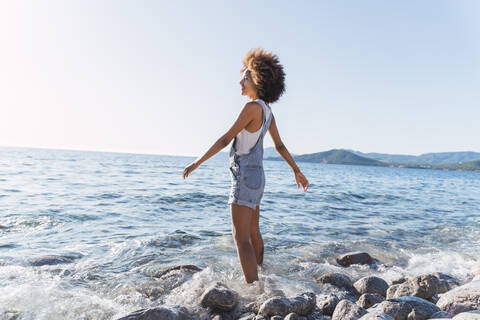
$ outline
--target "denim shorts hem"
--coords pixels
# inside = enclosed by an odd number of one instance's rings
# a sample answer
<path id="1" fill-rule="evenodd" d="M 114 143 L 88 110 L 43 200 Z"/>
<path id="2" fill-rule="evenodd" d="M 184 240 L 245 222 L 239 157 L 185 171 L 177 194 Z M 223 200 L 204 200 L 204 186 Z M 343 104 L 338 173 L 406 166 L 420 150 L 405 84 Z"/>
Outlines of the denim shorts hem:
<path id="1" fill-rule="evenodd" d="M 257 206 L 261 205 L 258 203 L 254 203 L 242 200 L 237 199 L 233 199 L 228 201 L 228 204 L 235 204 L 249 207 L 255 210 Z"/>

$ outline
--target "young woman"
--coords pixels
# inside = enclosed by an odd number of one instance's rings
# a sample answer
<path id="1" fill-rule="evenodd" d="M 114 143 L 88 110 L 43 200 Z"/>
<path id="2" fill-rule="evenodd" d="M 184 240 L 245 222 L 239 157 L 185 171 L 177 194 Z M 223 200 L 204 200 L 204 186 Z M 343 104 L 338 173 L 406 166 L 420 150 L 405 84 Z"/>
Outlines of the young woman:
<path id="1" fill-rule="evenodd" d="M 278 152 L 292 168 L 298 189 L 302 185 L 304 193 L 308 187 L 308 181 L 298 167 L 280 138 L 276 123 L 269 104 L 277 101 L 285 90 L 285 74 L 277 56 L 260 48 L 256 48 L 249 51 L 243 61 L 242 76 L 240 83 L 243 95 L 249 97 L 250 101 L 246 103 L 232 127 L 221 137 L 214 144 L 202 157 L 185 167 L 183 174 L 184 179 L 202 163 L 223 149 L 234 139 L 230 151 L 230 174 L 232 181 L 232 185 L 228 203 L 231 207 L 232 229 L 242 270 L 247 284 L 258 280 L 257 265 L 262 265 L 264 248 L 263 241 L 259 228 L 260 204 L 263 194 L 265 183 L 265 177 L 263 167 L 263 140 L 265 134 L 268 130 Z"/>

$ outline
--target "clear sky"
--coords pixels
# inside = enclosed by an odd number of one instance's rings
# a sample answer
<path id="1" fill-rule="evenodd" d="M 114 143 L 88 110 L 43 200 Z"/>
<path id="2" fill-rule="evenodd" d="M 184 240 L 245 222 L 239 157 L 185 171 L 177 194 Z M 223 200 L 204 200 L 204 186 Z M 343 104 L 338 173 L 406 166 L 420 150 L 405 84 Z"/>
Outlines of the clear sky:
<path id="1" fill-rule="evenodd" d="M 248 99 L 240 94 L 240 72 L 242 58 L 249 49 L 260 46 L 277 54 L 286 71 L 286 93 L 272 107 L 282 139 L 290 152 L 300 154 L 343 148 L 372 152 L 415 154 L 448 151 L 480 151 L 480 1 L 403 1 L 57 1 L 37 1 L 5 0 L 0 3 L 0 145 L 201 156 L 231 126 Z M 269 136 L 265 141 L 265 147 L 274 146 Z"/>

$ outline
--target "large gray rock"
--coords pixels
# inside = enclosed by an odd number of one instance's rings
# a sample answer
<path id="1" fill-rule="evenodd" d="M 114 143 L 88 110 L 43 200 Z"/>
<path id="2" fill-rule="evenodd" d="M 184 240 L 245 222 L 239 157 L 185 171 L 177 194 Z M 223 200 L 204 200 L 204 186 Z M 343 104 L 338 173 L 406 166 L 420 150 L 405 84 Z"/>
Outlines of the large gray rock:
<path id="1" fill-rule="evenodd" d="M 387 289 L 386 293 L 386 297 L 387 299 L 394 298 L 397 290 L 399 288 L 400 284 L 393 284 Z"/>
<path id="2" fill-rule="evenodd" d="M 174 288 L 178 287 L 184 283 L 192 278 L 193 274 L 202 270 L 194 265 L 180 265 L 166 268 L 150 270 L 146 270 L 146 273 L 152 277 L 158 280 L 157 284 L 148 284 L 144 286 L 137 286 L 137 291 L 138 291 L 144 294 L 152 300 L 156 300 L 162 296 L 171 292 Z"/>
<path id="3" fill-rule="evenodd" d="M 277 297 L 273 297 L 267 300 L 260 306 L 258 314 L 266 317 L 275 316 L 273 315 L 286 316 L 289 312 L 290 302 L 288 298 L 279 296 Z"/>
<path id="4" fill-rule="evenodd" d="M 454 320 L 480 320 L 480 310 L 475 310 L 473 311 L 469 311 L 460 313 L 453 317 Z"/>
<path id="5" fill-rule="evenodd" d="M 188 319 L 188 313 L 186 309 L 177 305 L 176 307 L 171 308 L 157 307 L 159 308 L 143 309 L 139 310 L 117 320 L 184 320 Z"/>
<path id="6" fill-rule="evenodd" d="M 363 308 L 348 300 L 344 299 L 339 302 L 336 307 L 332 316 L 332 320 L 354 320 L 358 319 L 367 313 L 367 311 Z"/>
<path id="7" fill-rule="evenodd" d="M 353 264 L 365 264 L 369 265 L 373 263 L 375 261 L 374 260 L 368 253 L 364 252 L 350 252 L 352 253 L 343 254 L 345 255 L 336 258 L 336 262 L 342 266 L 347 267 Z"/>
<path id="8" fill-rule="evenodd" d="M 389 315 L 385 314 L 380 314 L 370 313 L 370 312 L 358 319 L 361 320 L 394 320 L 394 318 Z"/>
<path id="9" fill-rule="evenodd" d="M 373 306 L 369 309 L 369 313 L 381 315 L 382 314 L 386 314 L 392 317 L 396 320 L 407 320 L 408 315 L 412 311 L 413 307 L 405 302 L 398 302 L 387 300 Z"/>
<path id="10" fill-rule="evenodd" d="M 278 297 L 273 297 L 267 300 L 260 306 L 258 314 L 266 317 L 275 316 L 273 315 L 285 316 L 290 313 L 295 313 L 298 315 L 307 315 L 312 312 L 315 307 L 316 301 L 316 297 L 314 293 L 310 292 L 307 292 L 293 298 L 288 298 L 277 296 Z"/>
<path id="11" fill-rule="evenodd" d="M 337 287 L 342 288 L 349 290 L 352 290 L 353 288 L 352 282 L 349 277 L 345 275 L 340 273 L 336 273 L 332 272 L 333 273 L 327 273 L 322 275 L 316 279 L 315 280 L 319 283 L 326 283 L 331 284 Z"/>
<path id="12" fill-rule="evenodd" d="M 437 319 L 444 318 L 448 318 L 448 313 L 442 310 L 439 311 L 431 315 L 431 319 Z"/>
<path id="13" fill-rule="evenodd" d="M 368 293 L 375 293 L 385 297 L 386 296 L 386 292 L 389 287 L 387 282 L 384 280 L 378 277 L 374 276 L 367 276 L 360 279 L 353 284 L 354 288 L 361 294 Z"/>
<path id="14" fill-rule="evenodd" d="M 320 311 L 323 315 L 326 315 L 331 316 L 340 300 L 339 300 L 337 296 L 330 294 L 328 295 L 317 295 L 317 306 Z"/>
<path id="15" fill-rule="evenodd" d="M 414 312 L 410 317 L 413 320 L 421 320 L 428 319 L 434 314 L 440 310 L 436 305 L 424 299 L 412 296 L 403 296 L 401 297 L 395 298 L 387 300 L 388 301 L 397 302 L 401 302 L 409 304 Z"/>
<path id="16" fill-rule="evenodd" d="M 201 271 L 202 269 L 194 265 L 179 265 L 177 266 L 173 266 L 165 268 L 155 271 L 152 273 L 152 277 L 159 278 L 160 278 L 173 271 L 179 271 L 191 273 L 195 273 Z"/>
<path id="17" fill-rule="evenodd" d="M 426 274 L 428 275 L 421 275 L 407 281 L 399 285 L 395 292 L 394 297 L 409 296 L 414 296 L 425 299 L 428 299 L 434 296 L 437 292 L 439 282 L 438 278 L 432 275 Z"/>
<path id="18" fill-rule="evenodd" d="M 237 303 L 238 299 L 238 294 L 230 289 L 220 282 L 216 282 L 215 284 L 210 287 L 206 289 L 200 298 L 200 304 L 205 308 L 210 308 L 216 310 L 230 311 L 234 309 Z"/>
<path id="19" fill-rule="evenodd" d="M 306 315 L 312 312 L 315 307 L 316 303 L 316 295 L 311 292 L 307 292 L 302 294 L 301 295 L 290 299 L 290 307 L 289 309 L 290 313 L 296 313 L 296 314 L 301 316 Z"/>
<path id="20" fill-rule="evenodd" d="M 357 302 L 357 305 L 361 306 L 362 308 L 367 309 L 376 304 L 381 302 L 385 300 L 384 297 L 378 294 L 374 293 L 366 293 L 361 296 Z"/>
<path id="21" fill-rule="evenodd" d="M 476 280 L 461 286 L 455 288 L 443 294 L 438 301 L 436 305 L 441 309 L 448 312 L 451 315 L 455 315 L 459 313 L 468 311 L 473 310 L 480 310 L 480 280 Z"/>
<path id="22" fill-rule="evenodd" d="M 417 297 L 409 296 L 404 296 L 399 298 L 389 299 L 374 306 L 369 309 L 369 312 L 377 314 L 387 314 L 391 316 L 396 320 L 423 320 L 431 318 L 431 316 L 440 310 L 437 306 L 426 300 Z"/>
<path id="23" fill-rule="evenodd" d="M 456 279 L 446 274 L 438 272 L 435 272 L 431 274 L 439 279 L 438 287 L 437 288 L 437 293 L 440 294 L 444 293 L 460 285 L 459 281 Z"/>

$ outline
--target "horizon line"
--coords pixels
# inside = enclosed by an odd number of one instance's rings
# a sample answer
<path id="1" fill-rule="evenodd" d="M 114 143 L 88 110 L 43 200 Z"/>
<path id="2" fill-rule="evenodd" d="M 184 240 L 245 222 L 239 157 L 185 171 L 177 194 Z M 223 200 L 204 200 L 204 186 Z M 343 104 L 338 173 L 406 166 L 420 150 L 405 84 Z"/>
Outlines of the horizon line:
<path id="1" fill-rule="evenodd" d="M 12 146 L 0 145 L 0 148 L 36 149 L 43 150 L 69 151 L 88 152 L 109 153 L 137 155 L 167 156 L 180 157 L 189 157 L 191 158 L 200 157 L 197 155 L 165 154 L 159 153 L 137 152 L 119 151 L 96 150 L 74 149 L 65 148 L 45 147 L 18 146 Z M 336 150 L 342 150 L 350 152 L 360 152 L 364 154 L 374 153 L 390 155 L 415 156 L 419 156 L 427 154 L 450 153 L 471 152 L 478 153 L 480 152 L 470 150 L 458 151 L 452 151 L 430 152 L 422 153 L 418 155 L 408 154 L 394 153 L 372 152 L 363 152 L 358 150 L 343 148 L 333 148 L 323 151 L 319 151 L 308 153 L 298 154 L 290 152 L 291 154 L 296 156 L 303 155 L 311 154 Z M 220 151 L 217 153 L 228 153 L 228 151 Z M 272 146 L 264 148 L 266 149 L 272 148 L 275 149 L 275 147 Z"/>

